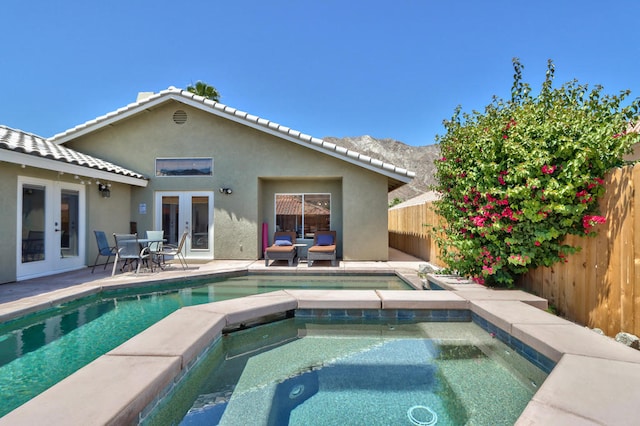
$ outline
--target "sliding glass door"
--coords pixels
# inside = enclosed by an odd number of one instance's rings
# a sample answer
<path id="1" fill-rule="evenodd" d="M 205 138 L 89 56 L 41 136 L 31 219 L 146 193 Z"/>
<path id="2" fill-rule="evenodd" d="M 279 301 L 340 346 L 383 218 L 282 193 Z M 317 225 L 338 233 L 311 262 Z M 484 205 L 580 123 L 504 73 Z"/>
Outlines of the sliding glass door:
<path id="1" fill-rule="evenodd" d="M 275 218 L 276 230 L 281 231 L 295 231 L 298 238 L 313 239 L 316 231 L 326 231 L 330 230 L 331 212 L 331 203 L 330 194 L 318 193 L 307 193 L 303 194 L 275 194 Z"/>

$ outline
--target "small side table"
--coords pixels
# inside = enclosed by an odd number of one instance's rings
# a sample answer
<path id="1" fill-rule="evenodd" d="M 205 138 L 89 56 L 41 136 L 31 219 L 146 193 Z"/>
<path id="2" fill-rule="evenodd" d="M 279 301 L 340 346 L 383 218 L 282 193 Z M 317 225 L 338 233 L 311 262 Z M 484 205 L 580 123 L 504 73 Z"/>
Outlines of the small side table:
<path id="1" fill-rule="evenodd" d="M 301 256 L 299 252 L 300 251 L 299 248 L 304 247 L 308 247 L 308 244 L 304 243 L 296 243 L 292 245 L 297 248 L 296 249 L 296 250 L 298 258 L 299 261 L 303 261 L 306 262 L 307 260 L 306 251 L 304 252 L 304 256 Z"/>

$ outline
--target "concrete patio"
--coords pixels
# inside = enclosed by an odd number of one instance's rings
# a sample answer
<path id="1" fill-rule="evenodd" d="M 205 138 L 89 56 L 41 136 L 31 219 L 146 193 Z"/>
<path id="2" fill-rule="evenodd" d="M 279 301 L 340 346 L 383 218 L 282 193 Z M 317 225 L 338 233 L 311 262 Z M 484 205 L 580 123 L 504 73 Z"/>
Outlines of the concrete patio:
<path id="1" fill-rule="evenodd" d="M 52 425 L 121 424 L 136 423 L 141 412 L 186 371 L 196 358 L 219 338 L 224 328 L 275 314 L 303 309 L 418 310 L 468 309 L 475 315 L 532 348 L 557 364 L 517 421 L 518 425 L 617 424 L 636 424 L 640 411 L 640 353 L 580 326 L 545 312 L 547 301 L 519 290 L 491 290 L 452 276 L 431 276 L 429 280 L 450 291 L 333 290 L 285 290 L 180 309 L 2 418 L 0 425 L 27 425 L 48 423 Z M 62 275 L 9 284 L 0 285 L 0 317 L 3 321 L 109 288 L 120 288 L 167 280 L 181 280 L 235 272 L 265 272 L 264 261 L 216 261 L 191 266 L 187 272 L 178 268 L 152 273 L 110 275 L 99 267 L 93 275 L 86 269 Z M 422 285 L 416 271 L 424 262 L 390 249 L 390 260 L 386 262 L 342 262 L 336 267 L 325 266 L 320 262 L 311 268 L 304 264 L 291 268 L 284 263 L 268 267 L 268 272 L 329 273 L 395 271 L 415 286 Z"/>

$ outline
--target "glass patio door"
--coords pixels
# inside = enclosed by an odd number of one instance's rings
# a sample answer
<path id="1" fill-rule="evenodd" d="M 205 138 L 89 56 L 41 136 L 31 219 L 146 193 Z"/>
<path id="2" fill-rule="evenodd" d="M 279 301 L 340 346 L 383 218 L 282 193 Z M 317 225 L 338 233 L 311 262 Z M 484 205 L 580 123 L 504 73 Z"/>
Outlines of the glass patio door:
<path id="1" fill-rule="evenodd" d="M 168 244 L 178 244 L 182 235 L 186 231 L 188 235 L 183 252 L 186 258 L 197 259 L 213 259 L 213 192 L 197 191 L 195 192 L 157 192 L 155 203 L 155 229 L 162 229 Z"/>
<path id="2" fill-rule="evenodd" d="M 85 266 L 84 227 L 84 185 L 22 177 L 18 179 L 18 214 L 17 251 L 16 255 L 17 263 L 16 271 L 18 280 L 48 275 L 80 268 Z"/>

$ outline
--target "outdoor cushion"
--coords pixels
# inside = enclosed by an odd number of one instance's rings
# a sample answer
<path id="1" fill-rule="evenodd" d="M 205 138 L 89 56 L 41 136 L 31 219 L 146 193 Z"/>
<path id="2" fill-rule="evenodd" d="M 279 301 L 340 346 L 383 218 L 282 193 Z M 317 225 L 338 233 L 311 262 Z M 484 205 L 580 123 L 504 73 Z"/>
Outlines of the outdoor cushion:
<path id="1" fill-rule="evenodd" d="M 267 248 L 266 252 L 270 254 L 273 253 L 278 253 L 282 254 L 291 253 L 295 253 L 295 248 L 290 245 L 288 246 L 279 246 L 274 244 L 274 245 Z"/>
<path id="2" fill-rule="evenodd" d="M 308 252 L 321 253 L 330 253 L 335 251 L 337 246 L 333 245 L 327 245 L 323 246 L 318 245 L 314 246 L 313 246 L 308 249 Z"/>
<path id="3" fill-rule="evenodd" d="M 327 234 L 322 234 L 317 236 L 317 245 L 321 246 L 325 246 L 332 245 L 333 243 L 333 239 L 331 235 Z"/>

